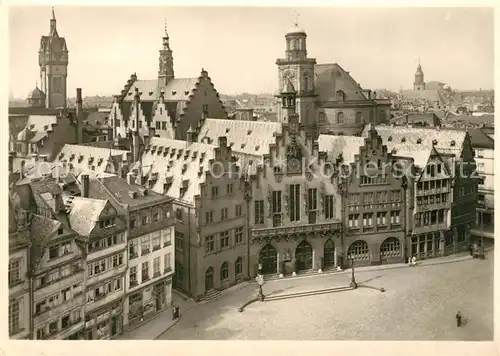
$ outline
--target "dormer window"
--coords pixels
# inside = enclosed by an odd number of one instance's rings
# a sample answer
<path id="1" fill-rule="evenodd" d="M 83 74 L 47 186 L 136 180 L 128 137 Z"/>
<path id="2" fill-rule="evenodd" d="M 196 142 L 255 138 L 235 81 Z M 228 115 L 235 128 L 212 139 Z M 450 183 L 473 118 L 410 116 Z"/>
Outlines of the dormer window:
<path id="1" fill-rule="evenodd" d="M 115 219 L 113 216 L 112 218 L 108 218 L 100 221 L 99 224 L 101 229 L 106 228 L 108 228 L 116 225 Z"/>
<path id="2" fill-rule="evenodd" d="M 83 160 L 84 156 L 83 155 L 79 155 L 78 161 L 81 162 Z"/>
<path id="3" fill-rule="evenodd" d="M 438 142 L 435 138 L 432 142 L 433 145 L 437 145 Z"/>
<path id="4" fill-rule="evenodd" d="M 226 128 L 225 132 L 228 133 L 229 133 L 230 129 L 231 128 Z"/>
<path id="5" fill-rule="evenodd" d="M 103 162 L 103 158 L 99 158 L 98 162 L 98 166 L 100 166 L 102 163 Z"/>
<path id="6" fill-rule="evenodd" d="M 149 96 L 152 96 L 153 95 L 153 91 L 149 91 Z"/>
<path id="7" fill-rule="evenodd" d="M 189 91 L 187 90 L 185 90 L 184 93 L 185 95 L 189 95 Z"/>
<path id="8" fill-rule="evenodd" d="M 245 143 L 242 143 L 241 145 L 241 149 L 243 149 L 245 147 Z"/>
<path id="9" fill-rule="evenodd" d="M 455 140 L 453 140 L 450 142 L 450 146 L 455 146 L 456 143 Z"/>
<path id="10" fill-rule="evenodd" d="M 420 138 L 417 139 L 417 144 L 421 144 L 422 143 L 422 139 Z"/>
<path id="11" fill-rule="evenodd" d="M 252 130 L 248 130 L 247 133 L 247 135 L 250 135 L 252 132 Z"/>
<path id="12" fill-rule="evenodd" d="M 183 164 L 182 171 L 183 175 L 186 171 L 187 169 L 187 164 Z"/>
<path id="13" fill-rule="evenodd" d="M 34 124 L 31 124 L 29 128 L 31 130 L 33 130 L 35 126 Z"/>
<path id="14" fill-rule="evenodd" d="M 258 145 L 256 146 L 255 147 L 255 151 L 258 151 L 260 146 Z"/>
<path id="15" fill-rule="evenodd" d="M 60 161 L 64 156 L 64 153 L 60 153 L 58 158 L 59 158 Z"/>
<path id="16" fill-rule="evenodd" d="M 75 158 L 75 154 L 71 154 L 70 156 L 70 160 L 73 160 Z"/>
<path id="17" fill-rule="evenodd" d="M 234 142 L 230 142 L 229 147 L 232 147 L 234 144 Z"/>
<path id="18" fill-rule="evenodd" d="M 172 92 L 172 95 L 176 95 L 176 91 L 174 89 Z"/>
<path id="19" fill-rule="evenodd" d="M 339 90 L 336 93 L 336 99 L 342 101 L 346 100 L 345 99 L 345 93 L 343 91 Z"/>
<path id="20" fill-rule="evenodd" d="M 392 136 L 389 136 L 388 139 L 389 142 L 393 141 L 392 140 Z"/>
<path id="21" fill-rule="evenodd" d="M 130 97 L 132 95 L 132 91 L 131 90 L 128 94 Z"/>
<path id="22" fill-rule="evenodd" d="M 44 131 L 47 131 L 48 129 L 48 125 L 44 125 Z"/>
<path id="23" fill-rule="evenodd" d="M 407 140 L 406 139 L 404 136 L 401 140 L 402 144 L 403 143 Z"/>

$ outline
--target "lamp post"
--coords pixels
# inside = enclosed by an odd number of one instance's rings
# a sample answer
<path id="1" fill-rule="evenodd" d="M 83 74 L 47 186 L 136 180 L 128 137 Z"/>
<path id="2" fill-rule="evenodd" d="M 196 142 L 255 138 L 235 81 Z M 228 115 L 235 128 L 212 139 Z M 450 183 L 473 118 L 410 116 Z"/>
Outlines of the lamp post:
<path id="1" fill-rule="evenodd" d="M 354 256 L 351 252 L 348 257 L 351 261 L 351 279 L 350 286 L 354 289 L 356 289 L 358 286 L 355 279 L 354 259 Z"/>
<path id="2" fill-rule="evenodd" d="M 256 275 L 256 280 L 259 286 L 259 292 L 258 297 L 259 297 L 261 301 L 265 301 L 264 300 L 265 295 L 264 297 L 262 286 L 264 285 L 264 280 L 263 275 L 259 272 L 257 276 Z"/>

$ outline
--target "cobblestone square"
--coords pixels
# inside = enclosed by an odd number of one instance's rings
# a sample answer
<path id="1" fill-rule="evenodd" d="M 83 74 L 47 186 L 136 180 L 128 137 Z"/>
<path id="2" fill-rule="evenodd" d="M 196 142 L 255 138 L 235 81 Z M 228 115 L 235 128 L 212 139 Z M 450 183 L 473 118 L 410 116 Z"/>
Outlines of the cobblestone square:
<path id="1" fill-rule="evenodd" d="M 252 284 L 240 290 L 207 304 L 198 306 L 186 312 L 177 325 L 160 337 L 160 339 L 255 340 L 297 339 L 302 340 L 440 340 L 487 341 L 493 339 L 493 252 L 486 261 L 472 260 L 429 266 L 378 271 L 360 271 L 356 273 L 357 281 L 386 289 L 385 293 L 365 288 L 352 291 L 252 304 L 241 314 L 236 309 L 256 293 L 256 285 Z M 333 274 L 305 278 L 270 281 L 264 285 L 265 294 L 277 294 L 341 286 L 349 283 L 350 274 Z M 457 328 L 454 316 L 459 309 L 466 321 L 463 327 Z"/>

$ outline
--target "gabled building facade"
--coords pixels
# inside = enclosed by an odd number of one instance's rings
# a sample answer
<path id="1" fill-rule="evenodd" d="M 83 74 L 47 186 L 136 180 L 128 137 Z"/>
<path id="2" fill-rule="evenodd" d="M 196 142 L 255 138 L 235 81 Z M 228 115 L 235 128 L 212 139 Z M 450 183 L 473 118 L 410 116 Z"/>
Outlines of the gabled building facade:
<path id="1" fill-rule="evenodd" d="M 337 266 L 341 249 L 341 198 L 334 172 L 334 163 L 327 161 L 325 152 L 320 152 L 320 147 L 311 134 L 307 133 L 304 124 L 299 122 L 299 116 L 295 109 L 298 104 L 293 87 L 289 81 L 290 89 L 282 96 L 281 111 L 286 113 L 286 121 L 282 125 L 281 132 L 276 134 L 273 143 L 269 145 L 269 153 L 264 154 L 262 163 L 249 173 L 250 177 L 246 182 L 245 195 L 248 200 L 248 216 L 250 259 L 250 276 L 255 276 L 258 272 L 266 274 L 289 274 L 312 269 L 317 270 Z"/>

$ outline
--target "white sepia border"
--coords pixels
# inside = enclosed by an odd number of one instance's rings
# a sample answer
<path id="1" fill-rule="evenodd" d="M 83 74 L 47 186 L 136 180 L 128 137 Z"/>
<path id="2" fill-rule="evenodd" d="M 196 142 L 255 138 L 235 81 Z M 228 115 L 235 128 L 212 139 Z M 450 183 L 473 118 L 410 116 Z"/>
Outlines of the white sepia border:
<path id="1" fill-rule="evenodd" d="M 185 341 L 95 341 L 91 342 L 75 341 L 64 343 L 57 341 L 36 342 L 32 341 L 8 341 L 7 315 L 8 305 L 7 271 L 8 249 L 8 239 L 2 238 L 0 244 L 2 282 L 0 289 L 0 339 L 0 356 L 26 355 L 31 356 L 93 355 L 108 354 L 131 355 L 149 354 L 194 355 L 271 355 L 284 354 L 289 356 L 298 355 L 347 355 L 351 356 L 362 355 L 403 355 L 407 356 L 440 355 L 498 355 L 500 351 L 499 340 L 500 328 L 495 327 L 495 342 L 405 342 L 333 341 L 312 342 L 302 341 Z M 0 97 L 2 133 L 6 136 L 9 128 L 7 118 L 9 85 L 5 78 L 9 78 L 8 65 L 8 6 L 17 5 L 29 6 L 84 5 L 157 5 L 161 6 L 174 5 L 182 6 L 193 5 L 212 5 L 296 6 L 375 6 L 379 7 L 396 6 L 499 6 L 493 1 L 473 1 L 469 0 L 439 1 L 424 0 L 420 1 L 376 1 L 362 0 L 346 1 L 336 0 L 283 1 L 255 0 L 251 1 L 225 0 L 186 0 L 182 1 L 158 0 L 129 1 L 109 0 L 65 1 L 53 2 L 44 0 L 32 1 L 19 1 L 0 2 L 1 13 L 0 30 L 2 51 L 0 51 L 1 65 Z M 500 280 L 499 265 L 498 260 L 495 266 L 495 321 L 499 322 L 500 309 L 498 305 L 500 298 L 497 290 Z M 7 146 L 4 141 L 2 156 L 2 171 L 7 172 Z M 497 61 L 500 57 L 498 49 L 500 35 L 496 24 L 495 49 Z M 8 218 L 7 206 L 3 203 L 1 210 L 3 217 L 2 222 L 6 222 Z M 498 183 L 500 183 L 500 169 L 496 169 Z M 497 94 L 495 106 L 500 107 L 500 101 Z M 7 190 L 7 182 L 3 180 L 2 189 Z M 497 69 L 495 79 L 500 78 Z M 496 222 L 498 227 L 500 216 Z M 500 249 L 497 244 L 495 251 Z"/>

